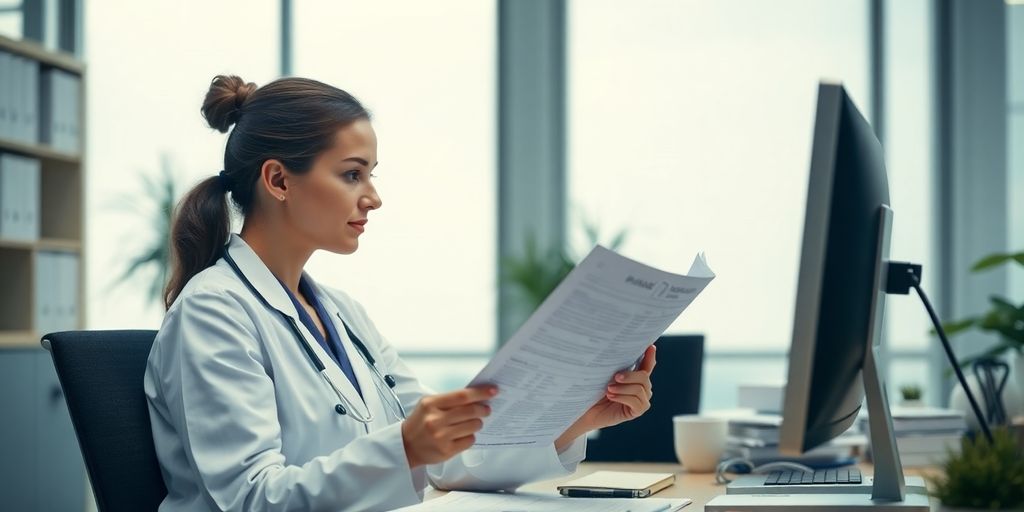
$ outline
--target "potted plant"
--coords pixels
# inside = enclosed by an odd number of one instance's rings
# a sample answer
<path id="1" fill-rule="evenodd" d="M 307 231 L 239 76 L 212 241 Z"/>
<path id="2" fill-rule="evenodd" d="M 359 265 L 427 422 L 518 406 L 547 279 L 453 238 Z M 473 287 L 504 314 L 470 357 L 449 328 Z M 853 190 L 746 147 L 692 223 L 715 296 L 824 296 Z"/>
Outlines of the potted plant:
<path id="1" fill-rule="evenodd" d="M 946 511 L 965 510 L 1021 510 L 1024 506 L 1024 452 L 1012 434 L 1005 428 L 993 429 L 993 442 L 989 443 L 983 436 L 976 436 L 973 440 L 963 437 L 959 455 L 947 448 L 947 457 L 943 465 L 941 475 L 928 478 L 933 487 L 932 495 L 938 498 Z"/>
<path id="2" fill-rule="evenodd" d="M 1004 389 L 1003 397 L 1004 407 L 1009 417 L 1019 414 L 1024 414 L 1024 304 L 1017 305 L 1005 297 L 993 295 L 989 298 L 990 307 L 987 311 L 979 315 L 944 323 L 943 327 L 949 337 L 973 329 L 998 335 L 998 342 L 987 350 L 959 361 L 960 365 L 967 368 L 977 360 L 989 358 L 1006 358 L 1011 368 L 1011 374 Z M 1015 263 L 1024 267 L 1024 251 L 1015 253 L 998 253 L 989 255 L 976 262 L 970 270 L 975 273 L 987 271 L 1005 264 Z M 950 399 L 951 407 L 965 411 L 969 425 L 974 425 L 973 413 L 967 406 L 967 401 L 962 389 L 957 385 Z M 967 378 L 972 391 L 978 400 L 982 400 L 977 380 L 967 371 Z"/>
<path id="3" fill-rule="evenodd" d="M 148 230 L 149 235 L 139 241 L 138 230 L 132 230 L 129 237 L 131 241 L 126 241 L 123 245 L 127 247 L 134 246 L 134 250 L 129 249 L 125 263 L 120 275 L 108 283 L 106 292 L 110 293 L 116 286 L 129 282 L 136 276 L 141 276 L 146 284 L 146 298 L 148 304 L 162 304 L 163 288 L 167 282 L 169 262 L 172 213 L 180 194 L 179 186 L 180 180 L 172 165 L 170 156 L 164 153 L 160 157 L 160 170 L 156 177 L 141 172 L 142 192 L 121 195 L 112 203 L 113 207 L 140 219 Z"/>
<path id="4" fill-rule="evenodd" d="M 920 407 L 923 403 L 921 399 L 922 397 L 922 392 L 921 387 L 916 384 L 907 384 L 900 387 L 900 391 L 902 398 L 900 405 L 904 407 Z"/>

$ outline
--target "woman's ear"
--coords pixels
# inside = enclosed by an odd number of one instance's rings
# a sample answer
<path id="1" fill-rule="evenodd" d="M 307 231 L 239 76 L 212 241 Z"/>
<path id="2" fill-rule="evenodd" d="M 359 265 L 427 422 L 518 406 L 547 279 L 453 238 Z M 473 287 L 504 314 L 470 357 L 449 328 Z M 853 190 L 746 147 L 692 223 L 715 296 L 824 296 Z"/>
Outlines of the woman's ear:
<path id="1" fill-rule="evenodd" d="M 276 159 L 269 159 L 264 161 L 261 167 L 260 181 L 271 197 L 279 201 L 284 201 L 287 196 L 287 186 L 286 179 L 289 175 L 288 171 L 280 161 Z"/>

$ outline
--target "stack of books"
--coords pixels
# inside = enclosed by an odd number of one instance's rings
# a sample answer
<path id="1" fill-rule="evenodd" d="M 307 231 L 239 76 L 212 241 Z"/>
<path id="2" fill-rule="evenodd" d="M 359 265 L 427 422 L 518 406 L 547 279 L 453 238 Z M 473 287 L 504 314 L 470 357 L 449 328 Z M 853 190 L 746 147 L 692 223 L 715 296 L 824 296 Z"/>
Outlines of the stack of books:
<path id="1" fill-rule="evenodd" d="M 838 437 L 799 456 L 785 456 L 779 452 L 779 431 L 782 421 L 781 415 L 761 412 L 751 409 L 734 409 L 708 412 L 707 414 L 728 419 L 728 436 L 725 458 L 741 458 L 749 460 L 756 466 L 770 462 L 787 461 L 796 462 L 813 467 L 831 467 L 851 464 L 856 462 L 856 457 L 867 444 L 867 439 L 856 425 Z"/>
<path id="2" fill-rule="evenodd" d="M 955 454 L 960 453 L 961 441 L 967 426 L 961 411 L 922 407 L 894 407 L 891 411 L 897 447 L 902 465 L 906 467 L 941 465 L 950 451 Z M 868 419 L 864 415 L 861 419 L 861 429 L 868 433 Z"/>
<path id="3" fill-rule="evenodd" d="M 760 413 L 781 414 L 785 388 L 785 381 L 764 381 L 762 382 L 748 382 L 740 383 L 737 389 L 738 407 L 744 409 L 752 409 Z"/>

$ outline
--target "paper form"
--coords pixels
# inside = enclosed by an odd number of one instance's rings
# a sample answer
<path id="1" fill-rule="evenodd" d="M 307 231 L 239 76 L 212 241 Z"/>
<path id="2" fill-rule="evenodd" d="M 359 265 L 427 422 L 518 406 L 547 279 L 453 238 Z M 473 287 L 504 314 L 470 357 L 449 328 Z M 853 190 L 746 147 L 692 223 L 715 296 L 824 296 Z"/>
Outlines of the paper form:
<path id="1" fill-rule="evenodd" d="M 571 512 L 575 511 L 598 512 L 667 512 L 680 510 L 691 503 L 690 499 L 681 498 L 671 499 L 649 498 L 636 499 L 628 498 L 567 498 L 554 493 L 522 492 L 513 494 L 505 493 L 481 493 L 452 491 L 441 497 L 430 500 L 420 504 L 399 509 L 395 512 L 432 512 L 436 511 L 453 512 L 467 511 L 478 512 L 518 512 L 522 511 L 539 512 Z"/>
<path id="2" fill-rule="evenodd" d="M 598 245 L 569 274 L 468 385 L 497 384 L 500 393 L 489 402 L 492 412 L 476 436 L 475 448 L 493 448 L 550 444 L 588 409 L 602 397 L 615 372 L 629 368 L 700 293 L 714 277 L 702 254 L 697 255 L 687 275 L 668 273 L 630 259 Z"/>

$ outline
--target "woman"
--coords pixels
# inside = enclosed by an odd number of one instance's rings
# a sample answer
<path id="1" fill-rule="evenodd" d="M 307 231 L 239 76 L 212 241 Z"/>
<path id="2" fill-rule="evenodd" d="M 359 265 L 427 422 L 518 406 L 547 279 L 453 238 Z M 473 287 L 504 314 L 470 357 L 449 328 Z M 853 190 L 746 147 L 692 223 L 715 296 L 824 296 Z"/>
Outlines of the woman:
<path id="1" fill-rule="evenodd" d="M 524 483 L 571 473 L 585 454 L 585 432 L 637 417 L 649 408 L 654 350 L 649 348 L 638 370 L 625 372 L 609 385 L 608 394 L 561 435 L 552 446 L 468 451 L 490 408 L 485 403 L 499 392 L 495 387 L 468 388 L 445 394 L 429 394 L 379 333 L 360 304 L 341 291 L 316 284 L 302 268 L 316 249 L 353 254 L 368 223 L 368 214 L 382 205 L 372 181 L 378 148 L 368 112 L 347 92 L 313 80 L 285 77 L 260 88 L 235 76 L 216 76 L 201 109 L 210 126 L 224 133 L 234 124 L 226 146 L 223 172 L 198 184 L 180 202 L 172 230 L 173 271 L 165 294 L 167 312 L 148 360 L 145 383 L 156 450 L 168 491 L 161 511 L 236 510 L 386 510 L 420 502 L 427 482 L 444 489 L 483 490 L 512 489 Z M 230 233 L 227 193 L 245 218 L 240 235 Z"/>

